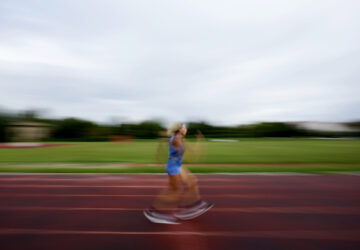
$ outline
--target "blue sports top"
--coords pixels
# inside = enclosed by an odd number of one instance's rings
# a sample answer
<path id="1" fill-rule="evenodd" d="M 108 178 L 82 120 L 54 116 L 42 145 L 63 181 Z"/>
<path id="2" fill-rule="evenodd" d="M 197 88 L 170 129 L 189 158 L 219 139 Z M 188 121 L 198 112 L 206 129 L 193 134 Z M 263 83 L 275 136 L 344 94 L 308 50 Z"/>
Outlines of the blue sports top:
<path id="1" fill-rule="evenodd" d="M 180 147 L 176 148 L 172 145 L 173 139 L 174 141 L 175 136 L 172 136 L 169 141 L 169 156 L 167 166 L 181 166 L 184 153 L 184 148 L 181 142 L 180 143 Z"/>

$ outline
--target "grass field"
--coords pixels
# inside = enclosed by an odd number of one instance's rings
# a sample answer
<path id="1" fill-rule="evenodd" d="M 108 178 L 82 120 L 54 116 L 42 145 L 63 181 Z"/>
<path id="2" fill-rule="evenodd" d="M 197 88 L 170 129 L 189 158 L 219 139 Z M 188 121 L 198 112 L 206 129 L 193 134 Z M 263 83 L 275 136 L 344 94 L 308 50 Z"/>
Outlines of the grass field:
<path id="1" fill-rule="evenodd" d="M 204 141 L 201 146 L 201 157 L 191 157 L 190 153 L 185 157 L 184 162 L 190 164 L 189 168 L 195 172 L 241 172 L 264 171 L 269 172 L 276 171 L 295 172 L 330 171 L 360 171 L 360 140 L 330 140 L 308 139 L 265 139 L 241 139 L 237 142 L 220 142 Z M 167 155 L 167 142 L 161 144 L 156 140 L 138 140 L 130 143 L 91 142 L 65 143 L 69 146 L 26 149 L 0 149 L 0 171 L 5 172 L 47 172 L 163 172 L 164 168 L 159 166 L 135 167 L 119 167 L 119 163 L 135 163 L 140 164 L 165 163 Z M 78 167 L 70 165 L 72 163 L 84 163 L 90 166 L 97 163 L 103 167 Z M 246 164 L 241 166 L 221 166 L 226 163 L 233 163 Z M 262 163 L 279 163 L 279 165 L 263 166 L 255 166 Z M 201 163 L 205 166 L 190 166 L 196 163 Z M 118 167 L 113 167 L 110 163 L 117 163 Z M 206 166 L 206 164 L 219 164 L 215 166 Z M 159 157 L 160 161 L 156 160 L 157 151 Z M 291 163 L 305 164 L 295 166 Z M 66 164 L 61 167 L 57 164 Z"/>

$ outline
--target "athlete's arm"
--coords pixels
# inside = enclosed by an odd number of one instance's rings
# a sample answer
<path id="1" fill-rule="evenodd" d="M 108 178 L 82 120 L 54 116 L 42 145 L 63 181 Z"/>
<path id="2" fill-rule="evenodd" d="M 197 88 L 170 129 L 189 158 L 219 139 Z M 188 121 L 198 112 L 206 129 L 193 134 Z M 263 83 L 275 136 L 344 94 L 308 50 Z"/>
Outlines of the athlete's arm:
<path id="1" fill-rule="evenodd" d="M 181 142 L 180 144 L 180 139 L 178 137 L 174 137 L 173 141 L 172 142 L 172 146 L 175 148 L 180 148 Z"/>

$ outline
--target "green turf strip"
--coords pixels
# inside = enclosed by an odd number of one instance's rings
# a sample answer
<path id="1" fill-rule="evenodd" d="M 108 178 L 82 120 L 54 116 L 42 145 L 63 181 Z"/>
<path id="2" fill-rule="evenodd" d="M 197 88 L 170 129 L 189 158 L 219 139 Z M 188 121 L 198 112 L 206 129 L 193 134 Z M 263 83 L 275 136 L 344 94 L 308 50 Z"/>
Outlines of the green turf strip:
<path id="1" fill-rule="evenodd" d="M 237 142 L 221 142 L 205 141 L 202 145 L 202 154 L 197 158 L 191 157 L 190 150 L 185 151 L 184 163 L 266 163 L 270 162 L 275 163 L 360 163 L 360 140 L 338 140 L 294 139 L 290 138 L 278 139 L 273 139 L 264 138 L 260 139 L 241 139 Z M 156 156 L 158 151 L 158 158 L 162 162 L 166 161 L 167 157 L 167 141 L 160 143 L 156 140 L 138 140 L 133 142 L 127 143 L 95 142 L 83 142 L 71 143 L 65 142 L 68 146 L 25 149 L 6 149 L 0 148 L 0 163 L 122 163 L 153 163 L 157 162 Z"/>

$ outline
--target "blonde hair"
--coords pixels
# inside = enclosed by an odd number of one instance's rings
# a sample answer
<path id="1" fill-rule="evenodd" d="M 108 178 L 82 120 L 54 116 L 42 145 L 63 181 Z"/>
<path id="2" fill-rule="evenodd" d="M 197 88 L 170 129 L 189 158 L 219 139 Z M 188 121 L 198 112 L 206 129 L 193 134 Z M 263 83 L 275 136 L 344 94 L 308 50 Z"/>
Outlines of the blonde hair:
<path id="1" fill-rule="evenodd" d="M 174 123 L 169 127 L 167 131 L 167 135 L 171 137 L 172 136 L 176 134 L 181 128 L 181 127 L 185 124 L 181 122 L 178 122 Z"/>

